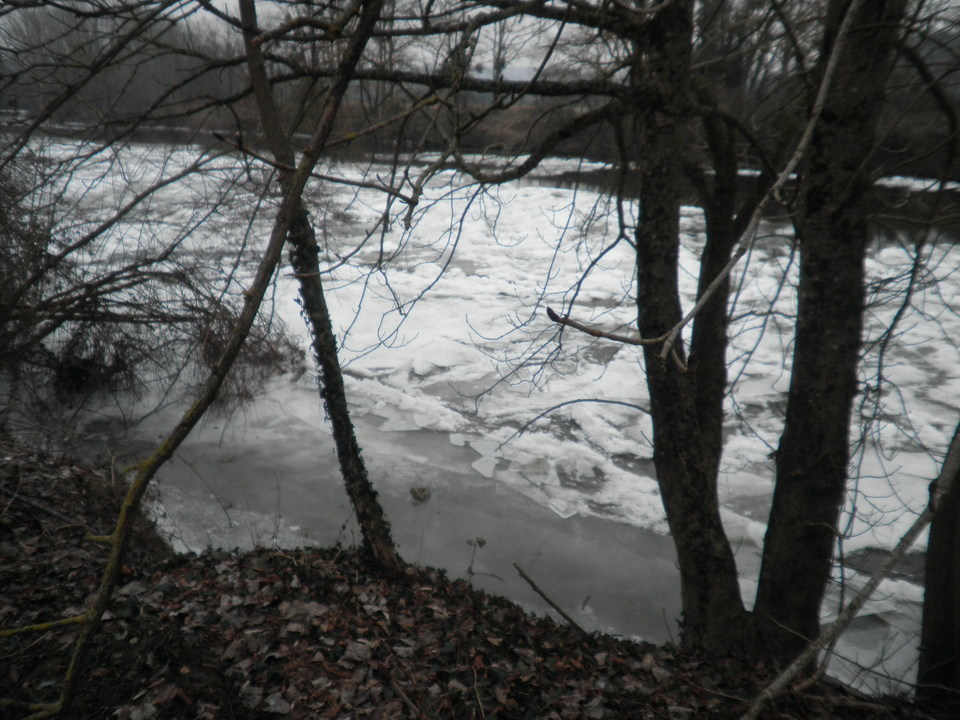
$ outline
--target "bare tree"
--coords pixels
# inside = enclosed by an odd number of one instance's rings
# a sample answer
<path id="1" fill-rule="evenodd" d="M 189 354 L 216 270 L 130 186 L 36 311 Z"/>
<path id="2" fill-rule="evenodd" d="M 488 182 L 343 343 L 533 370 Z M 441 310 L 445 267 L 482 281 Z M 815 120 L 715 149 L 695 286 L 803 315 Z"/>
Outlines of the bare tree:
<path id="1" fill-rule="evenodd" d="M 836 76 L 806 158 L 797 223 L 801 256 L 798 309 L 792 373 L 784 430 L 776 456 L 777 480 L 764 549 L 764 558 L 754 613 L 765 626 L 768 647 L 788 658 L 794 656 L 819 633 L 819 607 L 829 576 L 839 518 L 848 478 L 850 413 L 856 393 L 865 295 L 864 266 L 868 236 L 865 194 L 870 181 L 863 164 L 873 148 L 886 90 L 885 81 L 893 67 L 897 34 L 906 9 L 906 2 L 863 3 L 855 12 L 847 40 L 839 57 Z M 852 11 L 844 2 L 829 3 L 823 36 L 822 57 L 827 59 L 839 37 L 843 15 Z"/>
<path id="2" fill-rule="evenodd" d="M 580 105 L 552 130 L 525 136 L 524 159 L 497 171 L 464 160 L 469 129 L 484 117 L 478 107 L 468 116 L 449 105 L 445 157 L 481 183 L 505 183 L 522 176 L 563 143 L 603 127 L 614 137 L 621 176 L 637 179 L 641 214 L 635 226 L 621 222 L 621 233 L 636 248 L 636 310 L 654 429 L 654 458 L 667 516 L 678 551 L 684 610 L 684 641 L 692 646 L 783 662 L 797 655 L 819 632 L 819 610 L 830 576 L 849 473 L 851 409 L 857 392 L 865 289 L 864 266 L 869 213 L 866 197 L 888 85 L 904 30 L 907 3 L 827 3 L 821 16 L 789 4 L 744 6 L 747 31 L 736 48 L 705 32 L 699 42 L 720 52 L 699 51 L 702 67 L 694 64 L 696 18 L 692 1 L 658 4 L 571 3 L 560 5 L 477 3 L 464 9 L 463 20 L 425 25 L 423 32 L 470 32 L 503 21 L 510 12 L 578 31 L 544 53 L 573 52 L 580 37 L 602 38 L 609 60 L 589 65 L 588 80 L 492 82 L 470 75 L 371 72 L 372 76 L 445 89 L 512 93 L 568 99 Z M 720 519 L 716 480 L 721 460 L 728 338 L 729 272 L 749 249 L 760 213 L 776 201 L 795 213 L 801 267 L 792 378 L 785 423 L 776 458 L 776 485 L 757 599 L 751 612 L 742 602 L 733 555 Z M 683 313 L 679 291 L 679 210 L 687 195 L 684 175 L 692 180 L 705 210 L 708 233 L 700 264 L 698 301 L 691 312 Z M 756 70 L 775 52 L 797 99 L 779 115 L 759 115 L 765 105 L 715 90 L 717 73 L 737 89 L 752 78 L 761 94 L 773 83 Z M 745 193 L 739 175 L 745 146 L 762 173 Z M 572 304 L 565 315 L 552 314 L 563 326 L 574 325 Z M 678 161 L 678 148 L 703 146 Z M 781 39 L 776 51 L 769 49 L 772 35 Z M 801 171 L 798 186 L 790 176 L 794 169 Z M 689 325 L 689 345 L 680 334 Z"/>
<path id="3" fill-rule="evenodd" d="M 357 13 L 355 30 L 344 50 L 331 84 L 325 95 L 325 109 L 302 160 L 298 166 L 289 132 L 285 130 L 260 48 L 259 28 L 253 0 L 241 0 L 240 6 L 248 68 L 268 146 L 281 168 L 280 181 L 283 199 L 292 198 L 296 205 L 295 217 L 287 238 L 292 269 L 299 282 L 303 312 L 313 338 L 313 350 L 322 373 L 320 392 L 332 424 L 339 462 L 345 485 L 363 534 L 364 547 L 379 566 L 390 572 L 399 572 L 404 565 L 393 542 L 390 529 L 366 470 L 350 417 L 337 350 L 337 340 L 321 281 L 318 242 L 302 195 L 305 184 L 332 134 L 337 111 L 380 15 L 382 3 L 378 1 L 362 3 Z M 354 19 L 348 14 L 334 20 L 341 27 Z"/>
<path id="4" fill-rule="evenodd" d="M 960 592 L 957 565 L 960 560 L 960 494 L 958 479 L 955 474 L 953 478 L 941 478 L 944 489 L 931 484 L 932 494 L 939 493 L 939 501 L 928 541 L 920 659 L 917 690 L 918 698 L 924 702 L 939 705 L 945 710 L 958 707 L 960 688 L 960 660 L 957 649 L 960 645 L 960 620 L 957 609 L 960 604 Z"/>
<path id="5" fill-rule="evenodd" d="M 178 77 L 141 102 L 137 123 L 180 117 L 190 129 L 219 123 L 219 144 L 183 172 L 191 176 L 225 148 L 242 151 L 231 178 L 273 173 L 281 194 L 270 243 L 287 242 L 322 377 L 321 391 L 333 424 L 341 468 L 364 531 L 364 544 L 381 565 L 394 571 L 402 567 L 353 436 L 319 260 L 319 242 L 303 192 L 322 153 L 359 139 L 392 149 L 389 181 L 366 179 L 356 184 L 385 192 L 381 233 L 391 219 L 410 225 L 433 176 L 453 168 L 485 187 L 524 178 L 553 152 L 594 152 L 615 162 L 609 208 L 616 218 L 617 236 L 595 259 L 615 245 L 630 247 L 637 267 L 629 299 L 637 335 L 603 332 L 576 320 L 578 291 L 572 288 L 562 313 L 552 312 L 556 336 L 570 328 L 641 347 L 653 434 L 652 444 L 658 482 L 679 559 L 686 645 L 755 659 L 787 662 L 819 634 L 819 610 L 830 575 L 849 474 L 851 416 L 862 352 L 869 185 L 897 54 L 904 46 L 907 1 L 809 3 L 577 2 L 292 3 L 283 16 L 257 19 L 252 0 L 242 0 L 240 20 L 205 0 L 198 3 L 149 2 L 118 5 L 103 39 L 86 53 L 65 50 L 70 72 L 62 75 L 48 58 L 34 63 L 54 85 L 38 99 L 0 164 L 11 169 L 46 123 L 57 120 L 107 66 L 129 60 L 119 85 L 131 82 L 130 68 L 147 67 L 132 54 L 131 39 L 151 58 L 182 57 Z M 775 488 L 756 603 L 749 612 L 741 594 L 734 555 L 721 521 L 718 480 L 722 459 L 734 267 L 750 251 L 760 216 L 776 204 L 795 220 L 800 269 L 791 383 L 782 435 L 775 451 Z M 694 196 L 704 209 L 707 229 L 692 308 L 684 310 L 680 288 L 680 207 Z M 179 29 L 197 6 L 220 21 L 235 42 L 204 48 Z M 505 71 L 513 25 L 537 28 L 513 54 L 529 61 L 527 77 L 512 80 Z M 113 219 L 114 224 L 179 175 L 168 171 L 145 196 L 132 195 Z M 494 37 L 493 77 L 475 71 L 481 38 Z M 471 157 L 491 136 L 511 155 L 478 163 Z M 22 46 L 39 57 L 57 45 L 43 36 Z M 105 4 L 78 5 L 102 24 Z M 394 254 L 381 251 L 374 272 L 384 272 Z M 548 357 L 556 346 L 541 329 L 541 346 Z M 212 88 L 221 73 L 231 78 L 227 90 Z M 30 281 L 16 295 L 31 297 L 39 285 Z M 759 171 L 750 184 L 740 176 L 743 169 Z M 73 241 L 66 247 L 82 251 L 90 242 Z M 113 292 L 112 277 L 95 286 Z M 339 111 L 373 108 L 377 115 Z M 248 296 L 235 296 L 248 315 Z M 431 153 L 421 165 L 410 155 Z M 90 319 L 103 317 L 80 305 Z M 631 184 L 639 199 L 632 211 Z"/>
<path id="6" fill-rule="evenodd" d="M 242 227 L 239 198 L 248 192 L 249 168 L 235 162 L 228 149 L 211 143 L 152 157 L 131 138 L 148 132 L 147 141 L 157 141 L 156 128 L 177 121 L 181 139 L 188 140 L 207 122 L 212 108 L 225 112 L 227 101 L 197 86 L 197 80 L 216 73 L 218 63 L 206 62 L 185 28 L 188 12 L 163 2 L 127 4 L 80 3 L 61 8 L 29 3 L 4 9 L 0 48 L 3 96 L 17 99 L 17 112 L 5 118 L 0 151 L 0 181 L 3 191 L 0 339 L 5 421 L 10 431 L 30 415 L 49 416 L 91 394 L 124 390 L 164 396 L 174 382 L 207 372 L 243 302 L 236 272 L 251 253 L 240 232 L 232 249 L 205 253 L 197 242 L 223 222 Z M 256 321 L 238 369 L 231 374 L 221 400 L 248 394 L 254 385 L 301 352 L 284 335 L 282 324 L 266 313 Z M 169 68 L 174 47 L 192 68 L 188 72 Z M 84 88 L 118 99 L 114 104 L 84 98 Z M 78 136 L 72 147 L 53 138 Z M 140 91 L 135 102 L 127 91 L 133 85 Z M 229 207 L 236 217 L 227 221 Z"/>
<path id="7" fill-rule="evenodd" d="M 106 203 L 114 160 L 120 163 L 125 149 L 117 138 L 100 139 L 102 127 L 86 128 L 94 142 L 69 144 L 66 159 L 55 158 L 54 167 L 68 168 L 58 179 L 56 204 L 79 212 L 57 214 L 55 223 L 37 230 L 32 224 L 39 216 L 28 207 L 38 196 L 38 189 L 7 179 L 37 147 L 39 131 L 60 132 L 77 129 L 50 122 L 77 89 L 95 81 L 127 43 L 147 36 L 150 47 L 166 22 L 184 22 L 183 17 L 167 18 L 162 14 L 179 3 L 105 4 L 93 2 L 69 7 L 66 16 L 127 29 L 107 33 L 102 50 L 80 63 L 58 91 L 11 133 L 0 160 L 3 171 L 3 252 L 14 263 L 4 268 L 3 336 L 13 351 L 3 358 L 12 362 L 50 343 L 63 351 L 62 328 L 101 331 L 106 323 L 150 329 L 155 321 L 204 327 L 198 362 L 200 386 L 181 419 L 152 455 L 128 471 L 133 475 L 112 534 L 87 540 L 106 543 L 111 548 L 98 591 L 83 614 L 1 632 L 4 637 L 73 626 L 80 628 L 58 697 L 54 702 L 25 704 L 35 719 L 69 712 L 79 690 L 90 648 L 113 594 L 131 541 L 132 521 L 154 476 L 219 397 L 232 367 L 257 325 L 261 304 L 272 283 L 285 241 L 297 241 L 298 272 L 315 259 L 317 249 L 302 201 L 302 191 L 331 135 L 337 112 L 380 10 L 380 2 L 364 3 L 356 17 L 347 17 L 349 38 L 337 48 L 335 83 L 320 101 L 320 115 L 303 162 L 284 173 L 283 190 L 266 244 L 226 246 L 213 253 L 216 269 L 189 274 L 176 261 L 197 227 L 219 212 L 243 212 L 225 202 L 237 185 L 252 178 L 250 163 L 219 162 L 232 155 L 230 147 L 213 142 L 214 149 L 196 148 L 199 157 L 182 165 L 167 155 L 154 176 L 131 175 L 120 192 L 118 206 L 91 220 L 82 211 L 87 201 Z M 202 194 L 206 213 L 180 229 L 168 214 L 170 207 L 158 201 L 164 187 L 208 178 L 199 172 L 207 168 L 219 186 L 216 195 Z M 393 571 L 402 566 L 383 523 L 387 535 L 368 540 L 377 560 Z M 157 346 L 167 342 L 174 356 L 183 352 L 178 343 L 159 331 L 142 355 L 162 364 Z M 154 224 L 167 231 L 137 246 L 126 240 L 127 223 L 137 225 L 140 240 Z M 137 119 L 142 125 L 165 111 L 166 88 Z M 327 316 L 321 364 L 332 358 L 337 372 L 335 343 Z M 188 116 L 227 101 L 190 97 Z M 325 311 L 322 294 L 304 297 L 312 316 Z M 340 383 L 340 397 L 327 392 L 331 413 L 346 412 Z M 355 438 L 344 463 L 363 470 Z M 159 283 L 157 306 L 145 301 L 150 282 Z M 80 218 L 73 233 L 62 230 L 66 217 Z M 80 57 L 81 51 L 67 43 L 68 58 Z M 179 47 L 179 53 L 196 58 L 195 48 Z M 118 362 L 128 359 L 123 347 L 115 346 Z M 380 511 L 374 495 L 366 511 Z M 252 280 L 242 280 L 252 259 Z M 67 341 L 66 349 L 76 354 L 79 348 Z M 330 371 L 324 373 L 328 388 L 332 384 Z M 4 708 L 19 704 L 4 698 Z M 17 367 L 8 372 L 17 381 Z M 77 187 L 88 189 L 76 198 Z M 112 366 L 98 372 L 114 373 Z M 80 369 L 93 371 L 83 362 Z"/>
<path id="8" fill-rule="evenodd" d="M 758 201 L 748 201 L 739 220 L 729 214 L 729 196 L 716 195 L 708 206 L 708 235 L 700 272 L 700 299 L 696 316 L 686 320 L 680 308 L 678 281 L 678 216 L 683 195 L 682 168 L 676 161 L 676 148 L 684 146 L 696 105 L 690 70 L 693 39 L 693 3 L 674 3 L 603 28 L 625 40 L 632 53 L 627 78 L 633 94 L 625 105 L 633 144 L 621 161 L 637 163 L 642 220 L 636 227 L 638 327 L 643 343 L 654 430 L 654 458 L 668 519 L 678 551 L 684 610 L 684 639 L 687 644 L 757 657 L 793 657 L 816 633 L 818 614 L 833 553 L 833 541 L 846 475 L 846 450 L 838 464 L 840 493 L 823 500 L 833 515 L 815 520 L 830 542 L 814 551 L 807 541 L 811 522 L 803 502 L 773 512 L 767 553 L 776 555 L 766 567 L 790 568 L 801 558 L 815 563 L 819 574 L 803 583 L 805 595 L 779 586 L 771 569 L 762 578 L 756 609 L 748 615 L 741 600 L 734 559 L 720 520 L 716 483 L 720 457 L 725 372 L 727 276 L 734 247 Z M 705 125 L 717 165 L 713 192 L 735 192 L 736 166 L 731 161 L 731 138 L 723 123 L 709 118 Z M 832 45 L 845 13 L 835 4 L 824 33 L 821 69 L 832 59 L 840 86 L 859 82 L 857 65 L 833 54 Z M 843 52 L 892 61 L 892 40 L 874 31 L 853 32 Z M 798 399 L 791 401 L 785 436 L 787 441 L 803 422 L 820 428 L 826 409 Z M 833 440 L 846 449 L 853 385 L 846 399 L 834 406 L 840 411 Z M 856 367 L 860 310 L 853 308 L 840 322 L 852 322 L 847 361 L 850 368 Z M 803 373 L 819 366 L 831 378 L 837 358 L 828 358 L 820 346 L 820 356 L 795 362 L 794 367 Z M 860 133 L 869 147 L 879 107 L 875 106 L 852 131 Z M 674 340 L 673 330 L 692 320 L 690 351 Z M 783 464 L 778 475 L 778 493 L 790 486 L 796 466 Z M 841 125 L 853 121 L 849 115 L 836 115 L 831 103 L 843 94 L 827 93 L 825 111 Z M 879 19 L 879 27 L 895 31 L 902 7 Z M 772 595 L 791 607 L 773 612 L 765 606 Z M 844 206 L 854 224 L 865 234 L 863 216 Z M 862 273 L 862 254 L 848 262 L 851 272 Z M 856 17 L 853 27 L 874 26 L 875 18 Z M 802 289 L 801 324 L 812 295 Z M 818 144 L 826 131 L 814 130 L 812 153 L 820 152 Z M 819 177 L 832 177 L 839 168 L 832 166 Z M 823 238 L 817 241 L 833 248 L 833 239 Z M 778 536 L 780 526 L 792 528 Z M 847 174 L 844 184 L 857 176 Z"/>
<path id="9" fill-rule="evenodd" d="M 740 720 L 755 720 L 766 703 L 806 669 L 815 660 L 820 652 L 826 651 L 845 629 L 897 563 L 936 516 L 945 509 L 944 501 L 951 493 L 960 472 L 960 425 L 958 425 L 946 453 L 939 477 L 931 483 L 929 501 L 923 511 L 899 540 L 896 546 L 873 573 L 867 583 L 838 615 L 837 620 L 828 627 L 823 629 L 815 641 L 810 643 L 777 678 L 766 687 L 752 703 Z"/>

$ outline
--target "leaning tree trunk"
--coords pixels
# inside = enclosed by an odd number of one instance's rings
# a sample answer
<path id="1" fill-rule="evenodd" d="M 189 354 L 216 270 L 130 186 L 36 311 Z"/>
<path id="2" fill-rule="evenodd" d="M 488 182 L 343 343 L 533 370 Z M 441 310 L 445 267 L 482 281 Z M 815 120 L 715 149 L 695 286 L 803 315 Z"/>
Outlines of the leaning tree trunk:
<path id="1" fill-rule="evenodd" d="M 833 83 L 808 153 L 800 189 L 800 207 L 797 221 L 800 244 L 799 298 L 792 371 L 784 429 L 776 456 L 776 484 L 765 541 L 755 613 L 759 631 L 757 654 L 788 662 L 819 634 L 820 605 L 829 579 L 848 475 L 851 408 L 856 393 L 864 301 L 864 262 L 868 236 L 864 196 L 869 184 L 865 166 L 873 147 L 887 79 L 892 68 L 897 29 L 904 12 L 905 0 L 876 0 L 861 3 L 841 53 Z M 827 59 L 849 0 L 831 0 L 821 58 Z"/>
<path id="2" fill-rule="evenodd" d="M 315 234 L 305 211 L 302 207 L 297 225 L 288 237 L 290 262 L 299 280 L 303 313 L 312 332 L 314 353 L 322 372 L 321 392 L 331 423 L 341 471 L 346 489 L 363 536 L 364 547 L 379 566 L 388 571 L 397 572 L 405 566 L 393 543 L 390 525 L 384 514 L 375 489 L 370 481 L 350 417 L 337 349 L 337 341 L 320 278 L 319 251 Z"/>
<path id="3" fill-rule="evenodd" d="M 342 478 L 362 534 L 364 548 L 381 568 L 395 573 L 405 567 L 393 541 L 390 527 L 368 475 L 350 416 L 337 349 L 337 341 L 321 281 L 318 244 L 306 207 L 300 198 L 295 219 L 287 236 L 291 266 L 298 281 L 303 312 L 312 336 L 312 348 L 321 373 L 321 394 L 331 423 Z M 276 105 L 257 38 L 258 28 L 254 0 L 240 0 L 247 65 L 266 139 L 277 161 L 285 167 L 294 167 L 296 158 Z M 316 162 L 332 130 L 334 121 L 348 85 L 381 11 L 382 0 L 369 0 L 362 2 L 353 37 L 345 49 L 325 101 L 324 110 L 302 163 Z M 289 181 L 289 173 L 282 173 L 283 194 L 296 193 L 302 196 L 303 187 L 293 187 Z"/>
<path id="4" fill-rule="evenodd" d="M 745 618 L 734 558 L 721 523 L 716 486 L 720 447 L 718 431 L 722 404 L 713 401 L 711 408 L 700 406 L 696 372 L 685 372 L 674 360 L 661 361 L 659 345 L 643 348 L 654 433 L 654 460 L 667 518 L 678 555 L 683 613 L 683 643 L 688 646 L 726 652 L 738 646 Z M 681 319 L 678 282 L 679 224 L 682 178 L 677 152 L 686 142 L 693 3 L 685 1 L 666 6 L 635 40 L 638 53 L 633 79 L 634 86 L 643 88 L 635 108 L 641 215 L 636 234 L 638 274 L 638 327 L 643 338 L 661 336 Z M 714 341 L 723 344 L 723 327 L 716 336 L 698 338 L 704 351 L 715 349 Z M 711 308 L 710 318 L 723 317 L 723 302 Z M 723 377 L 711 377 L 709 383 L 723 383 Z M 677 354 L 683 359 L 682 343 L 677 343 Z"/>
<path id="5" fill-rule="evenodd" d="M 921 702 L 944 706 L 951 705 L 953 710 L 960 711 L 960 473 L 956 474 L 935 511 L 931 525 L 926 556 L 925 585 L 920 650 L 917 697 Z M 953 442 L 960 433 L 959 426 Z"/>

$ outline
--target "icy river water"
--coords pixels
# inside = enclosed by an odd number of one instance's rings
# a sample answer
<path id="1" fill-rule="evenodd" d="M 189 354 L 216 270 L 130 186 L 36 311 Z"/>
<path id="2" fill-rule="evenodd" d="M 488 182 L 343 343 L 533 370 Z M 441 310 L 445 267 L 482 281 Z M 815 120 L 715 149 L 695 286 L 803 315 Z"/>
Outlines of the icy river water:
<path id="1" fill-rule="evenodd" d="M 595 191 L 530 185 L 478 196 L 448 177 L 420 204 L 410 230 L 397 221 L 375 242 L 359 245 L 350 262 L 328 279 L 331 307 L 341 329 L 349 398 L 364 457 L 405 560 L 440 568 L 540 613 L 552 612 L 516 571 L 515 563 L 583 627 L 659 642 L 678 639 L 679 585 L 674 553 L 653 476 L 644 380 L 635 349 L 565 334 L 559 343 L 543 311 L 548 304 L 610 329 L 631 327 L 633 258 L 628 245 L 616 242 L 603 196 Z M 210 414 L 161 471 L 153 506 L 177 548 L 354 544 L 358 539 L 310 367 L 304 375 L 275 377 L 250 403 L 226 415 Z M 844 528 L 846 553 L 891 546 L 920 509 L 960 406 L 960 323 L 956 311 L 960 262 L 953 246 L 935 245 L 929 250 L 927 291 L 900 322 L 907 337 L 884 358 L 891 390 L 881 406 L 857 406 L 856 437 L 867 417 L 880 417 L 858 448 Z M 737 274 L 733 318 L 725 450 L 720 487 L 724 521 L 736 553 L 744 597 L 752 601 L 772 483 L 770 452 L 778 440 L 787 385 L 796 263 L 782 229 L 770 225 Z M 921 587 L 906 577 L 886 581 L 836 649 L 852 662 L 834 664 L 833 674 L 872 690 L 897 690 L 914 670 Z M 905 243 L 878 246 L 868 268 L 873 286 L 867 334 L 877 338 L 898 308 L 895 292 L 913 255 Z M 361 228 L 380 216 L 382 201 L 352 189 L 341 198 L 349 220 L 326 235 L 333 252 L 347 253 Z M 179 410 L 174 404 L 148 417 L 122 443 L 128 458 L 149 448 L 175 423 Z M 684 209 L 682 265 L 694 269 L 702 243 L 703 216 L 697 208 Z M 304 341 L 291 278 L 282 277 L 271 306 Z M 865 577 L 838 565 L 835 585 L 823 609 L 824 622 L 835 616 L 839 584 L 855 590 Z M 116 425 L 106 411 L 87 425 L 90 447 L 105 446 Z M 697 282 L 692 272 L 681 279 L 685 302 L 690 302 Z M 395 257 L 388 272 L 371 271 L 385 256 Z M 867 355 L 862 374 L 866 383 L 877 363 Z"/>

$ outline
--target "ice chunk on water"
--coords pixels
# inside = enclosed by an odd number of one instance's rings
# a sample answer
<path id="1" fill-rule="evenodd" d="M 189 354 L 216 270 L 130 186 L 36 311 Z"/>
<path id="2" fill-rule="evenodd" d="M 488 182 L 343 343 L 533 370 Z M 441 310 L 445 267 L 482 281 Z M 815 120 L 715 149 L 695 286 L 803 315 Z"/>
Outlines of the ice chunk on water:
<path id="1" fill-rule="evenodd" d="M 498 462 L 497 458 L 486 456 L 474 461 L 471 465 L 472 468 L 485 477 L 492 478 L 495 469 Z"/>
<path id="2" fill-rule="evenodd" d="M 421 413 L 413 413 L 413 423 L 419 428 L 430 428 L 434 423 L 434 416 L 432 415 Z"/>
<path id="3" fill-rule="evenodd" d="M 396 416 L 388 419 L 379 426 L 379 430 L 385 432 L 400 432 L 411 431 L 421 429 L 418 425 L 400 416 Z"/>
<path id="4" fill-rule="evenodd" d="M 415 357 L 411 362 L 411 370 L 417 375 L 421 377 L 426 377 L 439 368 L 435 363 L 425 359 L 422 357 Z"/>
<path id="5" fill-rule="evenodd" d="M 547 506 L 562 518 L 566 519 L 577 514 L 577 509 L 574 504 L 559 498 L 552 498 L 547 501 Z"/>
<path id="6" fill-rule="evenodd" d="M 486 456 L 492 455 L 497 452 L 499 445 L 495 440 L 481 440 L 475 439 L 469 441 L 470 446 L 479 453 Z"/>

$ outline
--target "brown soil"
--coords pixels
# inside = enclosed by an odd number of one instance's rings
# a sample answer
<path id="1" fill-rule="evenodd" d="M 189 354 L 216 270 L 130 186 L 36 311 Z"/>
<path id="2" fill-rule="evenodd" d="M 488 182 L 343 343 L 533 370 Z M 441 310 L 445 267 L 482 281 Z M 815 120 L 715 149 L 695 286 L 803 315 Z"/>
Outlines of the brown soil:
<path id="1" fill-rule="evenodd" d="M 211 552 L 198 556 L 175 556 L 147 523 L 141 520 L 124 576 L 86 666 L 72 717 L 128 720 L 190 718 L 659 718 L 737 718 L 770 677 L 765 671 L 597 634 L 586 636 L 570 627 L 528 615 L 506 600 L 481 593 L 434 570 L 410 567 L 403 577 L 387 577 L 370 569 L 354 550 L 262 550 L 246 553 Z M 56 619 L 81 613 L 96 587 L 107 549 L 84 538 L 86 533 L 110 532 L 123 488 L 110 472 L 80 466 L 0 442 L 0 630 Z M 0 638 L 0 718 L 27 716 L 26 704 L 56 701 L 77 628 Z M 762 714 L 764 718 L 856 718 L 880 720 L 926 717 L 908 703 L 864 698 L 821 684 L 782 695 Z"/>

